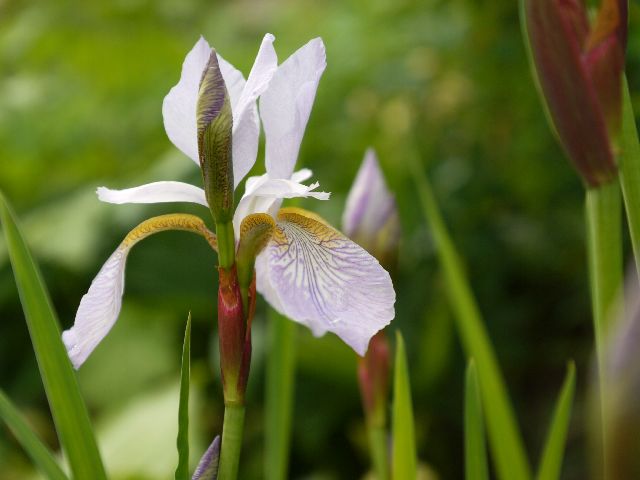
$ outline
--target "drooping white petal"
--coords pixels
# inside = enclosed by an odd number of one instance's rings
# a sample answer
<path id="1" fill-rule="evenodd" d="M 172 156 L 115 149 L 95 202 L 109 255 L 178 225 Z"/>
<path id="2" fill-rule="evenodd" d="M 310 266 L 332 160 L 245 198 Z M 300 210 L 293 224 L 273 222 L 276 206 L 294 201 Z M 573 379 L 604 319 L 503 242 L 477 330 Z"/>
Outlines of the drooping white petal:
<path id="1" fill-rule="evenodd" d="M 274 218 L 284 198 L 305 198 L 310 197 L 322 200 L 328 200 L 331 194 L 327 192 L 318 192 L 314 190 L 319 187 L 318 181 L 307 186 L 292 180 L 270 178 L 269 173 L 258 177 L 251 177 L 247 180 L 245 193 L 237 206 L 234 216 L 234 229 L 238 231 L 242 219 L 252 213 L 270 213 Z M 306 169 L 296 173 L 291 177 L 306 179 L 312 174 L 310 170 Z"/>
<path id="2" fill-rule="evenodd" d="M 395 292 L 389 275 L 372 255 L 334 229 L 297 209 L 284 209 L 279 212 L 275 236 L 256 261 L 258 291 L 286 316 L 309 327 L 318 336 L 330 331 L 336 334 L 359 354 L 364 355 L 370 338 L 378 331 L 388 325 L 394 317 Z"/>
<path id="3" fill-rule="evenodd" d="M 83 296 L 72 328 L 63 332 L 62 337 L 72 363 L 76 369 L 80 367 L 95 348 L 107 334 L 115 323 L 120 312 L 124 287 L 124 276 L 126 259 L 131 246 L 121 244 L 105 263 L 93 281 L 87 293 Z"/>
<path id="4" fill-rule="evenodd" d="M 389 191 L 375 153 L 373 149 L 368 149 L 347 198 L 342 220 L 343 230 L 346 235 L 353 239 L 357 239 L 369 245 L 373 245 L 377 237 L 384 227 L 388 227 L 386 242 L 390 244 L 387 247 L 397 243 L 400 235 L 396 202 L 393 194 Z"/>
<path id="5" fill-rule="evenodd" d="M 306 44 L 287 59 L 275 72 L 267 90 L 262 94 L 260 102 L 260 115 L 264 126 L 266 141 L 266 169 L 272 178 L 290 178 L 295 166 L 302 139 L 309 117 L 320 78 L 326 66 L 325 48 L 321 38 L 316 38 Z"/>
<path id="6" fill-rule="evenodd" d="M 133 203 L 153 203 L 186 202 L 195 203 L 208 206 L 206 199 L 204 190 L 200 188 L 186 183 L 173 181 L 160 181 L 132 188 L 120 190 L 114 190 L 103 187 L 98 187 L 97 192 L 98 198 L 104 202 L 116 204 Z"/>
<path id="7" fill-rule="evenodd" d="M 171 89 L 164 99 L 162 109 L 164 124 L 167 135 L 173 144 L 199 165 L 199 161 L 197 141 L 196 110 L 199 86 L 203 71 L 210 57 L 211 49 L 205 38 L 201 37 L 185 58 L 179 82 Z"/>

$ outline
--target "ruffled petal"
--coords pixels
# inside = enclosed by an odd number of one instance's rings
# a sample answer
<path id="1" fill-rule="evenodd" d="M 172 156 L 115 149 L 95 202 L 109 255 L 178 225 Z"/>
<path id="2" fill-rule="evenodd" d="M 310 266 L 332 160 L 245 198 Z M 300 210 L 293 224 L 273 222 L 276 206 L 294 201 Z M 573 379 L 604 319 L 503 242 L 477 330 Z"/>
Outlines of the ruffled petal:
<path id="1" fill-rule="evenodd" d="M 95 348 L 107 334 L 115 323 L 120 312 L 124 287 L 124 276 L 126 259 L 131 246 L 127 246 L 123 242 L 105 263 L 93 281 L 88 291 L 82 298 L 75 319 L 74 326 L 70 329 L 63 332 L 62 337 L 72 363 L 76 369 L 80 367 Z"/>
<path id="2" fill-rule="evenodd" d="M 387 249 L 393 248 L 399 241 L 400 230 L 396 202 L 393 194 L 389 191 L 375 153 L 372 148 L 366 151 L 364 159 L 348 195 L 342 221 L 344 233 L 362 245 L 374 246 L 381 233 L 385 234 L 384 242 Z"/>
<path id="3" fill-rule="evenodd" d="M 295 166 L 301 142 L 309 117 L 320 78 L 326 66 L 325 49 L 321 39 L 316 37 L 289 57 L 275 72 L 267 90 L 262 94 L 260 102 L 260 115 L 264 126 L 266 141 L 266 169 L 272 178 L 290 178 Z"/>
<path id="4" fill-rule="evenodd" d="M 359 246 L 325 223 L 299 209 L 284 209 L 279 212 L 276 230 L 273 238 L 256 262 L 258 291 L 282 313 L 294 320 L 307 326 L 318 336 L 330 331 L 336 334 L 359 354 L 364 355 L 371 337 L 391 322 L 394 317 L 395 292 L 389 275 L 372 256 Z"/>
<path id="5" fill-rule="evenodd" d="M 322 200 L 328 200 L 331 194 L 327 192 L 318 192 L 314 190 L 319 187 L 318 181 L 307 186 L 293 180 L 281 179 L 273 179 L 266 174 L 258 177 L 252 177 L 247 180 L 245 193 L 237 206 L 234 216 L 234 227 L 237 232 L 243 218 L 252 213 L 270 213 L 274 218 L 284 198 L 305 198 L 310 197 Z M 307 179 L 311 174 L 310 170 L 306 169 L 295 173 L 292 177 Z"/>
<path id="6" fill-rule="evenodd" d="M 164 124 L 167 135 L 173 144 L 199 165 L 199 161 L 197 141 L 196 110 L 199 86 L 203 71 L 209 59 L 211 48 L 202 36 L 185 58 L 179 82 L 171 89 L 164 99 L 162 108 Z"/>
<path id="7" fill-rule="evenodd" d="M 116 204 L 135 203 L 157 203 L 180 202 L 187 202 L 200 204 L 208 207 L 204 190 L 200 188 L 186 183 L 173 181 L 162 181 L 122 190 L 114 190 L 103 187 L 98 187 L 97 192 L 98 198 L 104 202 Z"/>

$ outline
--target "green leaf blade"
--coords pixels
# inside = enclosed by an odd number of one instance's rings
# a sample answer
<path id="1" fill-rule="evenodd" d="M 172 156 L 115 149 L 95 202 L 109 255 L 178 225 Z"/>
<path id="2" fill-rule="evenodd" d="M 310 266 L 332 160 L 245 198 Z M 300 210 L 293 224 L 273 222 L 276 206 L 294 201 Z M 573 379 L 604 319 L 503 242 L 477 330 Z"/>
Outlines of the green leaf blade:
<path id="1" fill-rule="evenodd" d="M 60 442 L 66 454 L 74 478 L 90 478 L 96 480 L 105 480 L 106 476 L 86 406 L 81 396 L 77 380 L 61 338 L 58 322 L 38 268 L 33 259 L 10 207 L 0 193 L 0 218 L 3 226 L 7 246 L 28 328 L 36 356 L 38 365 Z"/>
<path id="2" fill-rule="evenodd" d="M 557 480 L 560 478 L 563 456 L 569 424 L 571 416 L 571 411 L 575 390 L 575 366 L 573 362 L 570 362 L 567 368 L 567 372 L 562 389 L 557 401 L 540 463 L 537 480 Z"/>
<path id="3" fill-rule="evenodd" d="M 415 441 L 414 422 L 410 383 L 404 342 L 401 334 L 396 332 L 396 348 L 393 395 L 393 406 L 392 433 L 393 439 L 392 462 L 392 478 L 409 480 L 416 479 L 417 473 L 417 458 Z"/>
<path id="4" fill-rule="evenodd" d="M 489 480 L 485 439 L 484 424 L 482 415 L 482 405 L 475 361 L 471 359 L 468 364 L 466 373 L 465 386 L 465 480 Z"/>
<path id="5" fill-rule="evenodd" d="M 53 455 L 32 430 L 24 420 L 17 409 L 6 396 L 2 390 L 0 390 L 0 416 L 12 432 L 25 451 L 39 470 L 50 480 L 69 480 L 58 464 Z"/>
<path id="6" fill-rule="evenodd" d="M 191 315 L 189 312 L 184 338 L 181 366 L 181 373 L 180 394 L 178 414 L 178 432 L 177 436 L 178 464 L 175 473 L 175 480 L 189 480 L 189 397 L 190 375 L 190 349 L 191 327 Z"/>
<path id="7" fill-rule="evenodd" d="M 485 406 L 488 434 L 493 458 L 499 478 L 505 480 L 530 480 L 531 471 L 515 416 L 499 366 L 498 362 L 469 283 L 465 275 L 461 260 L 447 229 L 424 171 L 414 158 L 412 167 L 424 214 L 434 240 L 447 287 L 447 292 L 454 315 L 459 336 L 467 355 L 474 358 L 476 362 L 482 398 Z"/>

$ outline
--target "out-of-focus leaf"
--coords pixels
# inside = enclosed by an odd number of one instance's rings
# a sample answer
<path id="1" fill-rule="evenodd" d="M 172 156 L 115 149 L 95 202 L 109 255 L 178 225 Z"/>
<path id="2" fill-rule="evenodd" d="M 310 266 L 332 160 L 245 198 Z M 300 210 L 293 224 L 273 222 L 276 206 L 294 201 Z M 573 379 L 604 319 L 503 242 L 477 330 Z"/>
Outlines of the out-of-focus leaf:
<path id="1" fill-rule="evenodd" d="M 31 459 L 47 478 L 51 480 L 68 480 L 68 478 L 61 469 L 58 464 L 53 455 L 32 430 L 22 417 L 17 409 L 0 389 L 0 416 L 8 426 Z"/>
<path id="2" fill-rule="evenodd" d="M 192 480 L 216 480 L 217 476 L 220 450 L 220 436 L 216 436 L 211 444 L 201 459 L 194 473 Z"/>
<path id="3" fill-rule="evenodd" d="M 393 446 L 392 457 L 392 478 L 411 480 L 416 479 L 417 473 L 417 458 L 415 442 L 414 422 L 409 375 L 403 338 L 398 331 L 396 337 L 396 347 L 394 381 L 392 431 Z"/>
<path id="4" fill-rule="evenodd" d="M 560 478 L 563 455 L 565 447 L 568 428 L 571 416 L 571 410 L 575 389 L 575 366 L 573 362 L 570 362 L 567 368 L 567 372 L 564 383 L 556 404 L 552 421 L 544 447 L 537 477 L 538 480 L 557 480 Z"/>
<path id="5" fill-rule="evenodd" d="M 41 279 L 40 272 L 33 259 L 17 224 L 14 215 L 4 198 L 0 193 L 0 213 L 8 250 L 25 316 L 43 382 L 60 442 L 68 459 L 74 477 L 80 479 L 107 479 L 90 422 L 88 412 L 80 393 L 76 377 L 61 338 L 60 329 L 45 286 Z"/>
<path id="6" fill-rule="evenodd" d="M 466 480 L 489 480 L 484 428 L 480 392 L 475 363 L 472 358 L 468 364 L 466 373 L 465 386 L 465 476 Z"/>
<path id="7" fill-rule="evenodd" d="M 424 214 L 431 230 L 445 277 L 449 298 L 460 337 L 468 356 L 473 357 L 477 363 L 479 381 L 485 407 L 489 438 L 498 475 L 502 480 L 527 480 L 531 477 L 530 469 L 519 430 L 497 360 L 467 279 L 464 273 L 460 258 L 450 237 L 425 174 L 415 160 L 412 164 L 415 179 L 420 196 Z"/>
<path id="8" fill-rule="evenodd" d="M 189 396 L 190 374 L 190 346 L 191 324 L 191 314 L 189 314 L 185 331 L 182 357 L 181 368 L 180 397 L 178 412 L 178 433 L 177 437 L 178 463 L 175 474 L 175 480 L 188 480 L 189 476 Z"/>

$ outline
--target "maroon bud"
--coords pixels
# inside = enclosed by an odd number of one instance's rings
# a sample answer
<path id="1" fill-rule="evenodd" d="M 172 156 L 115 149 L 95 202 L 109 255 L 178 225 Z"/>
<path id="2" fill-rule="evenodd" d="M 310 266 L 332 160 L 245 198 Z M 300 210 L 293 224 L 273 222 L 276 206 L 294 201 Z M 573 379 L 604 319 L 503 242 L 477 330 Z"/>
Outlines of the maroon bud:
<path id="1" fill-rule="evenodd" d="M 389 389 L 390 369 L 390 350 L 388 341 L 384 330 L 380 330 L 371 340 L 368 349 L 364 357 L 359 358 L 358 371 L 358 377 L 361 394 L 367 421 L 381 427 L 385 425 L 386 421 L 386 408 Z"/>

